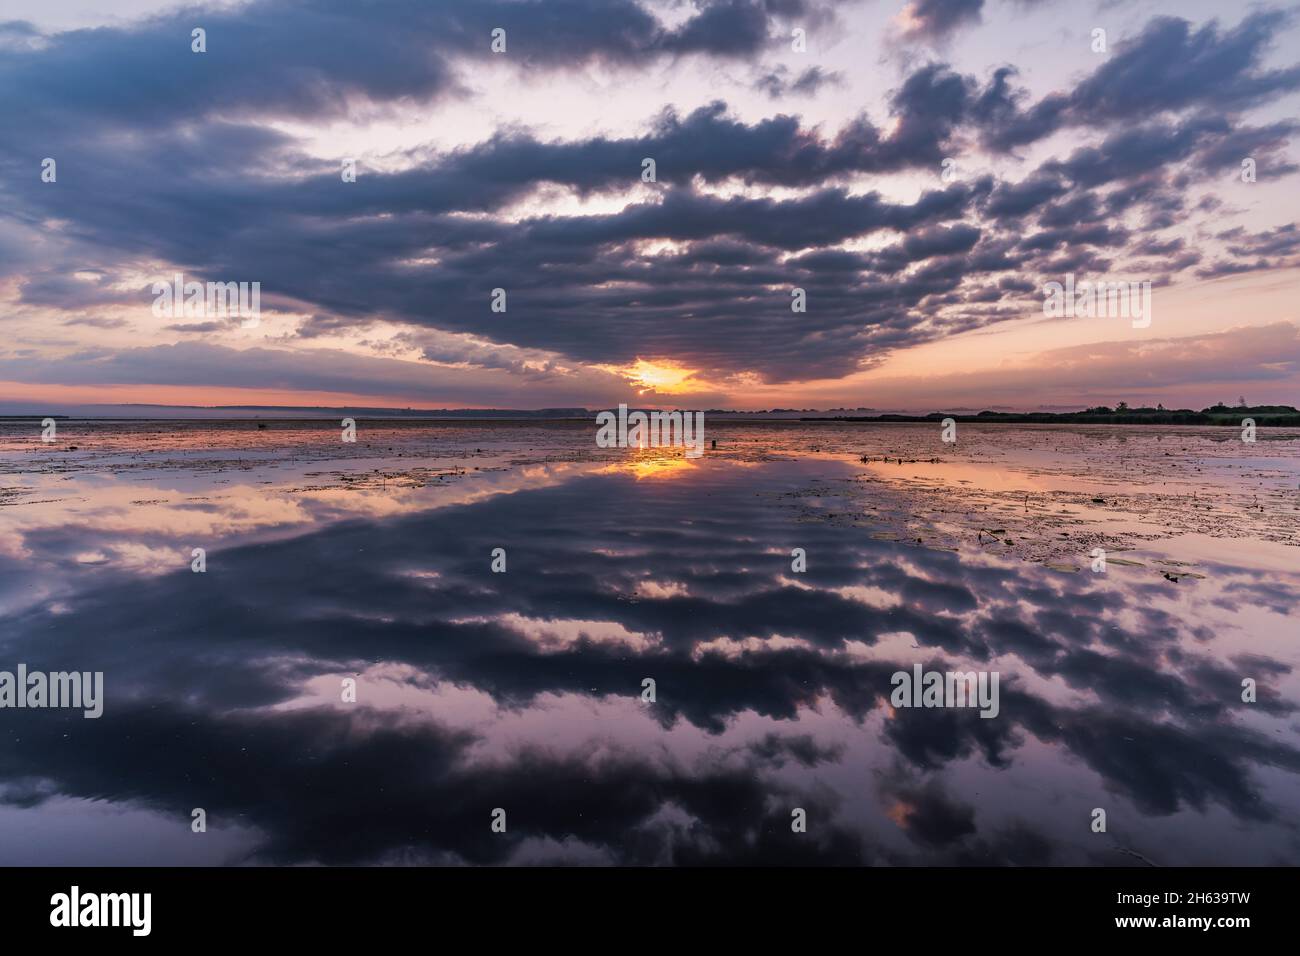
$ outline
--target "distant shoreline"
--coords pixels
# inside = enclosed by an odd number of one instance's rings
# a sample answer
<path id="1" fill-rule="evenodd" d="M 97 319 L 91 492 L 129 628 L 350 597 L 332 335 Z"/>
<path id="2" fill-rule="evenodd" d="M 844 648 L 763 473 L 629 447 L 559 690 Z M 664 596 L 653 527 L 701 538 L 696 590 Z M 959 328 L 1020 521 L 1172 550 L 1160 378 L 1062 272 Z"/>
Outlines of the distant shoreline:
<path id="1" fill-rule="evenodd" d="M 1199 411 L 1187 409 L 1097 407 L 1073 412 L 1018 412 L 985 410 L 977 413 L 933 411 L 925 414 L 885 413 L 870 415 L 850 415 L 788 409 L 745 411 L 705 408 L 704 415 L 713 421 L 762 424 L 823 422 L 880 424 L 937 423 L 949 418 L 963 424 L 1052 424 L 1242 426 L 1244 419 L 1251 419 L 1259 427 L 1300 427 L 1300 410 L 1288 405 L 1239 406 L 1216 405 Z M 377 408 L 270 407 L 254 408 L 231 406 L 204 409 L 176 407 L 192 414 L 106 415 L 66 413 L 0 414 L 0 423 L 38 422 L 47 417 L 61 422 L 76 421 L 137 423 L 150 422 L 248 422 L 262 425 L 333 421 L 345 416 L 368 421 L 406 422 L 503 423 L 529 424 L 590 422 L 599 411 L 582 408 L 523 410 L 516 409 L 408 410 Z"/>
<path id="2" fill-rule="evenodd" d="M 1086 411 L 1061 413 L 1041 412 L 1024 413 L 984 411 L 973 415 L 933 412 L 923 415 L 884 414 L 873 416 L 805 417 L 800 421 L 828 421 L 878 423 L 931 423 L 950 418 L 959 423 L 982 424 L 1105 424 L 1128 425 L 1200 425 L 1240 427 L 1245 419 L 1252 419 L 1258 427 L 1300 427 L 1300 411 L 1290 406 L 1245 406 L 1239 407 L 1213 406 L 1202 411 L 1153 409 L 1142 408 L 1129 410 L 1091 409 Z"/>

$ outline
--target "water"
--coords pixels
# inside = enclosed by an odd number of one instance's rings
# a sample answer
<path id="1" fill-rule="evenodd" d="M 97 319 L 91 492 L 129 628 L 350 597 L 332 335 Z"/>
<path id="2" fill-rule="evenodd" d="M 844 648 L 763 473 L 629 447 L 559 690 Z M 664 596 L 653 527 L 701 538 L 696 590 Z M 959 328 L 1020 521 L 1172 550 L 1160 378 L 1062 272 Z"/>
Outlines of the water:
<path id="1" fill-rule="evenodd" d="M 0 669 L 103 671 L 106 701 L 98 721 L 72 710 L 0 709 L 0 864 L 328 863 L 1294 864 L 1300 861 L 1300 734 L 1295 607 L 1300 434 L 1275 431 L 1246 446 L 1221 429 L 963 428 L 957 446 L 942 446 L 932 427 L 709 423 L 719 448 L 692 462 L 675 451 L 594 449 L 591 423 L 360 424 L 356 445 L 342 444 L 333 423 L 61 423 L 57 445 L 42 445 L 35 424 L 0 425 Z M 999 715 L 983 720 L 976 709 L 891 707 L 891 677 L 914 667 L 1000 674 Z M 1106 573 L 1092 573 L 1092 548 L 1107 549 Z M 191 832 L 193 809 L 206 811 L 207 833 Z M 1257 681 L 1257 701 L 1242 702 L 1242 679 Z M 192 572 L 193 548 L 206 550 L 206 572 Z M 491 571 L 495 548 L 505 549 L 506 572 Z M 495 809 L 505 810 L 506 833 L 491 831 Z M 1106 833 L 1093 832 L 1094 810 L 1106 810 Z M 806 572 L 792 570 L 794 548 L 806 553 Z"/>

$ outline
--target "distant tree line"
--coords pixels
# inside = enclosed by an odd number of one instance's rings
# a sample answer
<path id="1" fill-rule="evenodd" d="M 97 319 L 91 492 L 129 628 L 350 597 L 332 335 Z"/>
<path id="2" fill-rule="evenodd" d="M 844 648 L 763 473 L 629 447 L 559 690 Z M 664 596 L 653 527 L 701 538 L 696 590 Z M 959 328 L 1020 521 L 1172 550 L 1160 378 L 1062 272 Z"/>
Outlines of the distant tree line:
<path id="1" fill-rule="evenodd" d="M 974 415 L 933 412 L 923 416 L 892 414 L 872 416 L 838 416 L 825 420 L 877 422 L 919 422 L 938 421 L 950 417 L 959 422 L 1025 424 L 1043 423 L 1213 425 L 1240 425 L 1244 418 L 1252 418 L 1258 426 L 1300 427 L 1300 409 L 1284 405 L 1250 406 L 1244 405 L 1230 406 L 1220 403 L 1200 411 L 1147 406 L 1134 408 L 1121 401 L 1114 407 L 1098 406 L 1075 412 L 1003 412 L 986 410 Z"/>

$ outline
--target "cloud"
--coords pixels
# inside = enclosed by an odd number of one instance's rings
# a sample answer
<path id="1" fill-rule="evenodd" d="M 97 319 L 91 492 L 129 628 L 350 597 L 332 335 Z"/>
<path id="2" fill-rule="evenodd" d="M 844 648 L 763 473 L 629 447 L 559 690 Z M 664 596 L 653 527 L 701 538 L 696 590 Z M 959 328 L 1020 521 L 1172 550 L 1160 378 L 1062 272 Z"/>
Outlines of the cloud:
<path id="1" fill-rule="evenodd" d="M 1107 402 L 1136 395 L 1158 396 L 1171 391 L 1202 393 L 1210 385 L 1221 382 L 1271 384 L 1287 389 L 1300 378 L 1300 325 L 1286 321 L 1180 337 L 1103 341 L 1036 352 L 997 368 L 919 378 L 891 376 L 873 379 L 870 388 L 891 396 L 901 408 L 916 402 L 944 403 L 956 396 L 981 395 L 980 401 L 993 405 L 1017 394 L 1035 393 L 1042 401 Z M 1153 293 L 1153 332 L 1162 325 L 1159 292 Z M 1042 300 L 1041 288 L 1031 291 L 1036 305 Z"/>
<path id="2" fill-rule="evenodd" d="M 1264 103 L 1300 88 L 1300 66 L 1267 70 L 1261 64 L 1276 32 L 1289 21 L 1291 14 L 1265 10 L 1249 13 L 1235 28 L 1224 30 L 1213 20 L 1194 30 L 1190 21 L 1175 17 L 1153 18 L 1136 38 L 1125 43 L 1070 92 L 1050 94 L 1024 110 L 1014 101 L 1004 72 L 984 108 L 994 121 L 983 133 L 987 145 L 1004 150 L 1034 142 L 1063 127 L 1096 126 L 1109 127 L 1193 108 L 1229 113 Z"/>
<path id="3" fill-rule="evenodd" d="M 824 70 L 819 66 L 808 67 L 791 81 L 789 68 L 781 65 L 763 74 L 754 82 L 754 87 L 766 93 L 771 99 L 778 99 L 790 95 L 814 95 L 822 88 L 842 82 L 840 74 Z"/>
<path id="4" fill-rule="evenodd" d="M 509 124 L 452 149 L 409 148 L 345 185 L 334 162 L 310 155 L 286 129 L 304 121 L 365 124 L 388 109 L 415 116 L 448 98 L 478 95 L 461 87 L 464 70 L 517 69 L 534 74 L 599 67 L 625 79 L 684 55 L 756 64 L 790 23 L 827 23 L 839 5 L 791 1 L 721 0 L 684 9 L 665 21 L 631 0 L 430 4 L 391 0 L 364 10 L 341 0 L 258 1 L 204 14 L 210 53 L 189 53 L 190 13 L 166 14 L 127 26 L 63 33 L 0 48 L 0 100 L 21 95 L 26 127 L 0 130 L 0 196 L 10 217 L 0 229 L 0 270 L 19 309 L 74 313 L 78 323 L 132 323 L 160 338 L 219 334 L 211 321 L 160 326 L 136 312 L 149 302 L 139 277 L 178 269 L 204 281 L 258 281 L 270 307 L 309 316 L 279 348 L 305 350 L 325 335 L 358 341 L 380 322 L 411 338 L 430 360 L 496 370 L 513 398 L 538 382 L 537 364 L 627 366 L 641 359 L 679 364 L 726 391 L 744 380 L 775 384 L 848 376 L 883 361 L 890 352 L 1010 318 L 1018 308 L 1009 272 L 1030 283 L 1066 269 L 1097 271 L 1135 261 L 1167 277 L 1201 266 L 1200 278 L 1286 267 L 1294 255 L 1202 247 L 1145 259 L 1136 244 L 1194 223 L 1215 197 L 1187 198 L 1251 154 L 1264 184 L 1296 171 L 1286 152 L 1296 127 L 1288 119 L 1246 123 L 1238 114 L 1293 89 L 1293 71 L 1263 65 L 1271 36 L 1289 21 L 1279 14 L 1253 13 L 1232 29 L 1158 18 L 1066 92 L 1031 98 L 1009 65 L 980 80 L 938 61 L 906 68 L 885 97 L 887 115 L 816 125 L 786 111 L 765 116 L 715 100 L 686 111 L 664 104 L 640 131 L 558 138 Z M 997 152 L 1036 143 L 1045 156 L 1016 182 L 979 170 L 981 145 Z M 822 86 L 834 77 L 818 64 L 797 75 L 779 65 L 759 80 L 781 97 Z M 978 16 L 978 5 L 915 4 L 914 12 L 933 28 Z M 498 22 L 509 31 L 509 54 L 498 58 L 486 46 Z M 59 159 L 57 185 L 31 175 L 46 154 Z M 811 308 L 790 322 L 790 289 L 805 288 Z M 508 289 L 507 313 L 487 309 L 494 288 Z M 956 156 L 961 176 L 948 183 L 941 163 Z M 321 383 L 350 381 L 325 361 Z M 645 157 L 656 162 L 657 182 L 640 181 Z M 152 360 L 184 359 L 183 353 L 155 351 Z"/>
<path id="5" fill-rule="evenodd" d="M 898 16 L 896 21 L 900 27 L 902 38 L 909 41 L 922 40 L 933 41 L 945 39 L 963 26 L 979 22 L 985 0 L 909 0 Z"/>
<path id="6" fill-rule="evenodd" d="M 528 71 L 569 70 L 596 63 L 630 67 L 673 55 L 749 56 L 762 50 L 777 17 L 829 12 L 834 4 L 761 2 L 757 0 L 708 0 L 676 27 L 665 28 L 646 6 L 633 0 L 460 0 L 434 4 L 416 0 L 389 0 L 360 6 L 347 0 L 254 0 L 236 7 L 164 13 L 126 26 L 54 33 L 32 51 L 33 28 L 27 24 L 8 24 L 0 50 L 0 105 L 18 108 L 42 126 L 50 117 L 80 114 L 91 130 L 110 125 L 163 128 L 177 121 L 193 122 L 212 117 L 292 116 L 302 119 L 346 115 L 360 104 L 428 100 L 460 93 L 459 69 L 495 58 L 490 46 L 494 28 L 507 30 L 507 53 L 500 60 Z M 207 53 L 191 52 L 191 30 L 198 26 L 207 31 Z"/>
<path id="7" fill-rule="evenodd" d="M 435 361 L 462 363 L 468 368 L 354 354 L 341 349 L 232 348 L 208 342 L 183 341 L 178 344 L 81 351 L 53 358 L 22 357 L 0 358 L 0 380 L 47 385 L 71 381 L 86 385 L 184 385 L 199 388 L 243 388 L 255 391 L 296 390 L 364 396 L 400 395 L 414 401 L 450 406 L 492 404 L 495 399 L 514 397 L 517 408 L 534 407 L 537 401 L 553 407 L 579 406 L 593 398 L 613 405 L 629 397 L 629 385 L 616 375 L 593 369 L 565 370 L 536 367 L 523 368 L 516 363 L 496 360 L 463 348 L 454 354 L 431 346 L 425 356 Z M 510 369 L 520 374 L 507 378 L 501 370 Z"/>

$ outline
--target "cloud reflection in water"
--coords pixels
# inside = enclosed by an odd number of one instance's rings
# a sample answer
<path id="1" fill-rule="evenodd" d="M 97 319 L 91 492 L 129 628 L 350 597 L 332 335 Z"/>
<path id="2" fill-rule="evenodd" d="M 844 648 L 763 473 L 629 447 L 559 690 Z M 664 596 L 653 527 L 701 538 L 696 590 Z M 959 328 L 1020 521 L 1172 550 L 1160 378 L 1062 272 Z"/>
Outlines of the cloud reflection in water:
<path id="1" fill-rule="evenodd" d="M 1300 760 L 1294 714 L 1278 687 L 1293 677 L 1282 625 L 1297 576 L 1222 573 L 1172 593 L 1139 576 L 1064 574 L 1031 564 L 875 541 L 864 528 L 834 520 L 848 504 L 833 489 L 851 470 L 831 462 L 708 463 L 678 467 L 633 461 L 628 468 L 569 469 L 560 480 L 442 507 L 341 520 L 301 535 L 210 546 L 207 574 L 102 572 L 56 607 L 31 607 L 8 619 L 3 656 L 34 668 L 106 671 L 106 717 L 88 722 L 53 711 L 6 711 L 0 769 L 4 801 L 33 815 L 67 797 L 153 810 L 187 825 L 191 807 L 206 807 L 213 830 L 233 821 L 254 835 L 230 855 L 231 862 L 997 863 L 1133 863 L 1125 848 L 1159 863 L 1297 863 Z M 1002 672 L 1001 716 L 981 721 L 976 711 L 889 708 L 889 675 L 916 662 L 936 668 Z M 1242 675 L 1260 680 L 1260 700 L 1248 714 L 1239 699 Z M 340 702 L 340 679 L 359 676 L 358 704 Z M 1106 806 L 1111 832 L 1091 834 L 1089 811 Z M 807 574 L 791 573 L 789 551 L 797 545 L 809 553 Z M 492 548 L 507 548 L 509 573 L 489 573 Z M 490 833 L 489 812 L 507 808 L 509 833 Z M 790 810 L 808 810 L 808 833 L 791 833 Z M 640 702 L 642 678 L 657 681 L 657 703 Z M 1249 654 L 1228 639 L 1247 626 Z"/>

